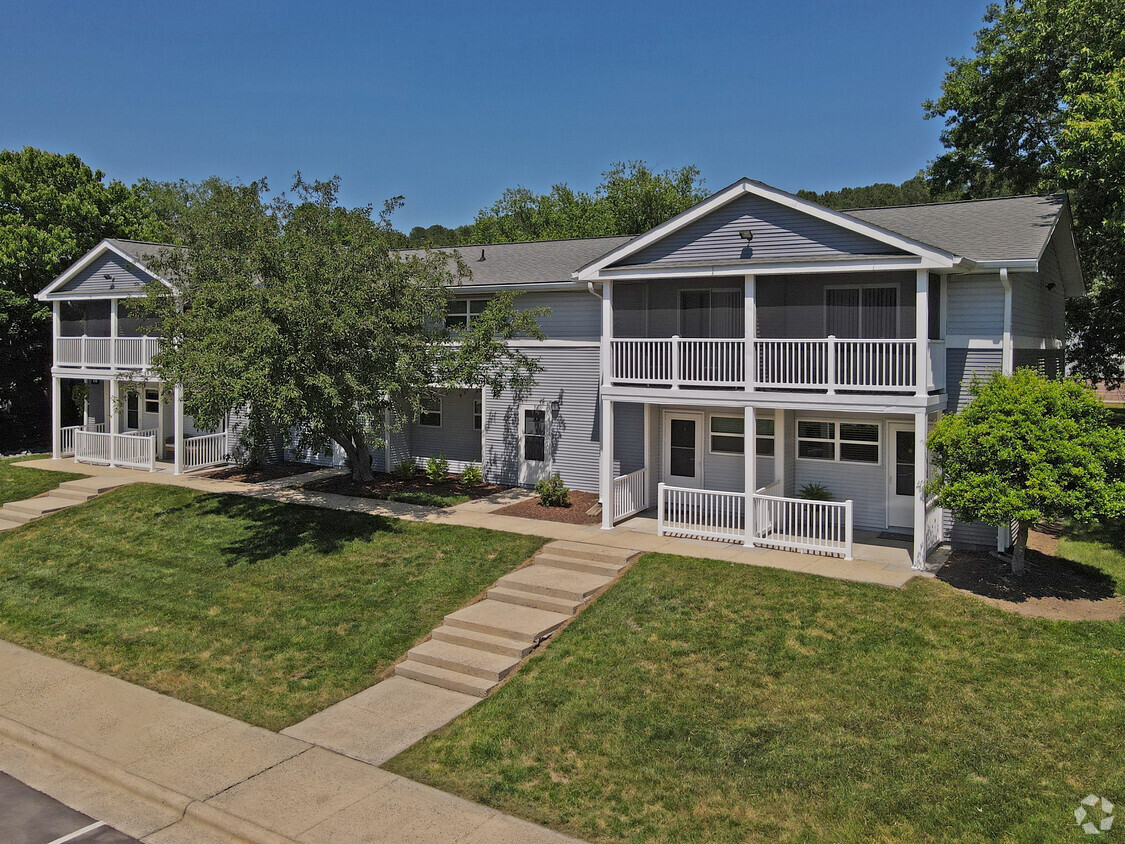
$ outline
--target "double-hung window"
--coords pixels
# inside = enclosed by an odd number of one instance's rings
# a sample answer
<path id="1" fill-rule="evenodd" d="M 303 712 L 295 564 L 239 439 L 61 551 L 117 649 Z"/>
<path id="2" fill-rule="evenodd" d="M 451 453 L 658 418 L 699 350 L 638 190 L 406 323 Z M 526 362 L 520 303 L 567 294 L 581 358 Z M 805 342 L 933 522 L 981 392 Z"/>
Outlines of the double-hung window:
<path id="1" fill-rule="evenodd" d="M 419 425 L 427 427 L 442 427 L 442 401 L 440 397 L 428 397 L 421 400 L 421 410 L 419 418 Z"/>
<path id="2" fill-rule="evenodd" d="M 710 450 L 712 454 L 724 454 L 741 455 L 745 453 L 745 432 L 744 417 L 711 416 L 709 424 Z M 757 418 L 755 426 L 756 430 L 755 454 L 759 456 L 772 456 L 774 452 L 774 420 L 770 418 Z"/>
<path id="3" fill-rule="evenodd" d="M 481 315 L 489 301 L 484 299 L 457 299 L 450 302 L 447 309 L 446 322 L 447 328 L 455 329 L 460 328 L 467 328 L 473 320 Z"/>
<path id="4" fill-rule="evenodd" d="M 474 401 L 473 420 L 473 424 L 474 430 L 482 430 L 483 424 L 483 402 L 479 399 Z"/>
<path id="5" fill-rule="evenodd" d="M 797 420 L 797 457 L 804 459 L 852 463 L 878 464 L 880 460 L 880 425 L 873 423 L 862 423 L 809 420 Z"/>
<path id="6" fill-rule="evenodd" d="M 160 412 L 159 399 L 159 392 L 155 389 L 147 388 L 145 391 L 145 398 L 144 409 L 147 414 L 157 414 Z"/>

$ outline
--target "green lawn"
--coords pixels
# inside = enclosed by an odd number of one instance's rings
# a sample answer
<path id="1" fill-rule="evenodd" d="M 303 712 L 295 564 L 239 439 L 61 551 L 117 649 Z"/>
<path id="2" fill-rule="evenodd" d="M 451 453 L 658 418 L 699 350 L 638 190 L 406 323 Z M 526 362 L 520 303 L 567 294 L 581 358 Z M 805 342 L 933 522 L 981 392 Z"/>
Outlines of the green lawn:
<path id="1" fill-rule="evenodd" d="M 18 501 L 32 497 L 55 488 L 62 482 L 87 476 L 82 474 L 50 471 L 18 467 L 18 463 L 23 461 L 44 458 L 49 455 L 38 454 L 12 458 L 0 459 L 0 505 L 12 501 Z"/>
<path id="2" fill-rule="evenodd" d="M 176 487 L 139 484 L 116 490 L 88 503 L 0 535 L 0 638 L 87 666 L 270 729 L 280 729 L 374 683 L 385 669 L 441 620 L 532 554 L 545 539 L 455 526 L 429 525 L 233 496 L 210 495 Z"/>
<path id="3" fill-rule="evenodd" d="M 1093 791 L 1125 807 L 1125 622 L 1075 623 L 1032 620 L 1002 611 L 935 580 L 916 580 L 898 590 L 714 561 L 648 554 L 494 696 L 385 765 L 395 772 L 584 838 L 599 841 L 1083 841 L 1072 814 L 1080 799 Z M 1123 564 L 1120 545 L 1107 569 Z"/>

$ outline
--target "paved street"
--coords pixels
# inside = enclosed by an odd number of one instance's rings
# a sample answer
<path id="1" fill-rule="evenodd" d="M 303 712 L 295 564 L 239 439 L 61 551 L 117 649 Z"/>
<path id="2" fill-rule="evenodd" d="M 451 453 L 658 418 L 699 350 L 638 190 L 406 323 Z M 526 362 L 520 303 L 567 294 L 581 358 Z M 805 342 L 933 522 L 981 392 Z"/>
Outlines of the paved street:
<path id="1" fill-rule="evenodd" d="M 7 844 L 62 844 L 67 841 L 76 844 L 126 844 L 136 840 L 95 819 L 69 808 L 60 802 L 6 774 L 0 772 L 0 840 Z"/>

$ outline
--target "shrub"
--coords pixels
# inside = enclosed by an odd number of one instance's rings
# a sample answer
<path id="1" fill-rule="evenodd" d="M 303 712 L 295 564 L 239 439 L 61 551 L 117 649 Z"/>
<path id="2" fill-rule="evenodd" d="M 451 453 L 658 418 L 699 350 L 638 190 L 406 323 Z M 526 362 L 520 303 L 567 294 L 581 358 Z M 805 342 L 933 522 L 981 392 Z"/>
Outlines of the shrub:
<path id="1" fill-rule="evenodd" d="M 823 485 L 818 483 L 810 483 L 802 486 L 799 492 L 799 498 L 812 501 L 834 501 L 834 497 L 831 491 Z"/>
<path id="2" fill-rule="evenodd" d="M 414 478 L 416 471 L 416 467 L 412 458 L 405 458 L 393 466 L 391 474 L 397 479 L 402 480 L 408 480 Z"/>
<path id="3" fill-rule="evenodd" d="M 461 483 L 470 486 L 474 486 L 483 482 L 483 473 L 481 468 L 478 464 L 470 463 L 462 472 L 460 476 Z"/>
<path id="4" fill-rule="evenodd" d="M 428 458 L 426 469 L 426 474 L 429 480 L 434 483 L 439 483 L 445 480 L 449 471 L 449 461 L 443 455 Z"/>
<path id="5" fill-rule="evenodd" d="M 535 491 L 540 497 L 540 505 L 550 507 L 570 507 L 569 489 L 564 485 L 560 473 L 556 473 L 548 479 L 542 479 L 535 484 Z"/>

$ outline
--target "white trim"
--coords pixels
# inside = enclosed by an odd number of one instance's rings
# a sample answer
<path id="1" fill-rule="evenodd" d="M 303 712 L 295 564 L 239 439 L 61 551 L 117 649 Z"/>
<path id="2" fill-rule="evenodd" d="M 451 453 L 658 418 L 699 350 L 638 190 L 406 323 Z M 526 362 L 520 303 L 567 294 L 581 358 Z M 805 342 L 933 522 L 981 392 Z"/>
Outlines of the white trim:
<path id="1" fill-rule="evenodd" d="M 548 478 L 552 475 L 553 463 L 551 449 L 551 442 L 552 416 L 550 403 L 544 400 L 533 402 L 523 402 L 518 405 L 517 436 L 517 455 L 518 459 L 517 474 L 517 479 L 520 484 L 532 483 L 541 478 Z M 542 461 L 527 460 L 524 455 L 525 417 L 525 410 L 532 410 L 543 411 L 544 415 L 543 452 L 544 457 Z M 528 463 L 542 463 L 541 474 L 533 480 L 525 480 L 524 466 Z"/>
<path id="2" fill-rule="evenodd" d="M 912 271 L 922 268 L 938 270 L 950 270 L 949 264 L 908 257 L 883 261 L 873 261 L 869 255 L 860 260 L 856 261 L 827 260 L 823 261 L 800 260 L 763 263 L 705 264 L 694 265 L 686 263 L 682 266 L 665 264 L 651 267 L 635 266 L 602 270 L 598 281 L 621 280 L 637 280 L 677 278 L 702 278 L 736 276 L 744 276 L 750 270 L 755 276 L 772 275 L 784 275 L 894 271 Z"/>
<path id="3" fill-rule="evenodd" d="M 706 452 L 711 455 L 723 457 L 731 457 L 746 456 L 746 443 L 745 420 L 744 415 L 726 414 L 719 412 L 708 412 L 706 416 Z M 742 452 L 718 451 L 714 450 L 712 439 L 715 436 L 740 438 L 744 444 Z M 742 434 L 734 433 L 715 432 L 712 428 L 712 421 L 717 418 L 735 419 L 743 422 L 744 430 Z"/>
<path id="4" fill-rule="evenodd" d="M 984 350 L 1002 350 L 1004 346 L 1004 336 L 995 334 L 982 336 L 960 335 L 949 335 L 946 339 L 946 348 L 962 348 Z M 1012 348 L 1022 349 L 1060 350 L 1065 345 L 1061 339 L 1037 337 L 1026 335 L 1011 335 Z"/>
<path id="5" fill-rule="evenodd" d="M 883 464 L 885 432 L 883 420 L 844 420 L 811 416 L 798 416 L 795 420 L 795 431 L 794 454 L 797 461 L 807 462 L 816 464 L 833 463 L 849 465 L 876 467 Z M 874 442 L 844 439 L 841 435 L 841 425 L 866 425 L 876 428 L 878 439 Z M 802 441 L 827 443 L 834 443 L 834 459 L 804 457 L 800 456 L 800 445 Z M 841 455 L 843 444 L 868 446 L 876 445 L 877 461 L 845 460 Z M 819 438 L 801 437 L 799 425 L 803 422 L 833 425 L 833 438 Z"/>
<path id="6" fill-rule="evenodd" d="M 572 340 L 558 339 L 532 340 L 512 340 L 506 341 L 506 345 L 513 348 L 546 348 L 559 347 L 582 348 L 598 348 L 602 345 L 600 340 Z"/>
<path id="7" fill-rule="evenodd" d="M 639 403 L 647 402 L 675 407 L 708 406 L 727 408 L 741 408 L 750 403 L 759 408 L 776 408 L 814 413 L 829 413 L 912 414 L 922 407 L 931 411 L 945 410 L 947 398 L 944 393 L 921 396 L 910 394 L 879 395 L 839 393 L 833 396 L 817 393 L 802 394 L 794 393 L 781 394 L 762 391 L 747 393 L 742 391 L 679 389 L 617 386 L 602 387 L 601 396 L 617 401 Z"/>
<path id="8" fill-rule="evenodd" d="M 68 268 L 57 278 L 36 294 L 35 298 L 42 301 L 49 297 L 61 299 L 72 298 L 118 298 L 123 294 L 114 292 L 113 296 L 97 294 L 89 294 L 74 296 L 54 296 L 55 292 L 63 286 L 107 251 L 111 252 L 173 290 L 173 285 L 147 268 L 139 259 L 114 246 L 106 239 L 100 242 Z M 134 293 L 130 295 L 136 296 L 145 295 L 141 293 Z"/>
<path id="9" fill-rule="evenodd" d="M 573 277 L 582 280 L 598 278 L 600 270 L 638 252 L 717 209 L 746 194 L 757 196 L 899 249 L 916 256 L 938 262 L 940 266 L 953 267 L 963 260 L 952 254 L 848 215 L 799 198 L 758 182 L 743 178 L 646 233 L 611 251 L 573 273 Z"/>

